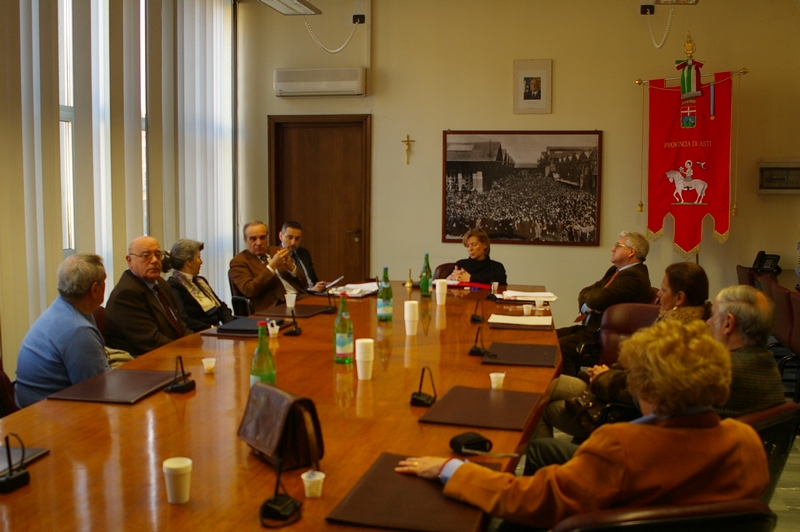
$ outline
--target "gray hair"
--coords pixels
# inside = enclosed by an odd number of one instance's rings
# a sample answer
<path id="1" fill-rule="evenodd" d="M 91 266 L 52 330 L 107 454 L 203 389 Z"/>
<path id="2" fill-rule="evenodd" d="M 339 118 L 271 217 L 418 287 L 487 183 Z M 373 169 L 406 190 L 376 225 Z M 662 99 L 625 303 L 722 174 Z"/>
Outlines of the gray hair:
<path id="1" fill-rule="evenodd" d="M 188 239 L 180 239 L 173 244 L 170 253 L 171 266 L 176 270 L 181 270 L 186 262 L 193 260 L 198 253 L 204 249 L 204 243 Z"/>
<path id="2" fill-rule="evenodd" d="M 714 317 L 725 315 L 729 313 L 733 315 L 736 321 L 736 332 L 747 345 L 758 346 L 765 346 L 767 341 L 773 330 L 775 322 L 773 302 L 752 286 L 746 285 L 736 285 L 722 289 L 716 297 L 717 307 L 717 313 Z"/>
<path id="3" fill-rule="evenodd" d="M 247 237 L 246 233 L 247 229 L 251 226 L 258 225 L 262 225 L 269 230 L 267 224 L 261 221 L 257 220 L 252 220 L 244 225 L 243 230 L 243 237 L 246 241 Z"/>
<path id="4" fill-rule="evenodd" d="M 644 261 L 649 251 L 649 242 L 645 236 L 636 232 L 622 231 L 619 236 L 625 239 L 625 244 L 626 246 L 635 250 L 635 256 L 639 261 Z"/>
<path id="5" fill-rule="evenodd" d="M 80 299 L 89 292 L 93 284 L 102 282 L 106 274 L 101 257 L 94 254 L 75 254 L 64 260 L 59 267 L 57 272 L 58 282 L 58 293 L 66 300 L 72 302 Z"/>

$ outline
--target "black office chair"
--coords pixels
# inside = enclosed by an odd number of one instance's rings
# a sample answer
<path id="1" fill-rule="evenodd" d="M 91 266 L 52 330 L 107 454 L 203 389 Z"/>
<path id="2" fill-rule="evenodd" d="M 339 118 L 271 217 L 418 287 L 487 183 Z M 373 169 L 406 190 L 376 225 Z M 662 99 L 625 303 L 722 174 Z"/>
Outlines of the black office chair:
<path id="1" fill-rule="evenodd" d="M 737 418 L 741 422 L 751 425 L 758 433 L 762 440 L 767 457 L 770 476 L 770 483 L 762 495 L 761 500 L 768 504 L 774 492 L 797 434 L 800 423 L 800 405 L 790 401 L 789 402 L 746 414 Z"/>
<path id="2" fill-rule="evenodd" d="M 596 364 L 602 364 L 611 365 L 617 361 L 620 343 L 641 328 L 654 324 L 660 309 L 658 305 L 643 303 L 621 303 L 609 307 L 603 314 L 597 340 L 579 344 L 577 351 L 582 357 L 581 366 L 592 366 Z"/>
<path id="3" fill-rule="evenodd" d="M 248 317 L 254 313 L 254 309 L 252 303 L 250 299 L 243 296 L 237 296 L 233 295 L 231 300 L 232 306 L 233 315 L 236 317 Z"/>
<path id="4" fill-rule="evenodd" d="M 453 271 L 455 267 L 455 263 L 450 262 L 441 264 L 436 267 L 433 273 L 433 279 L 444 279 L 448 277 Z"/>
<path id="5" fill-rule="evenodd" d="M 19 409 L 15 401 L 15 390 L 14 385 L 2 367 L 2 357 L 0 357 L 0 418 L 18 411 Z"/>
<path id="6" fill-rule="evenodd" d="M 616 530 L 623 530 L 627 532 L 770 532 L 775 528 L 777 517 L 764 502 L 753 499 L 745 499 L 696 505 L 674 506 L 659 506 L 636 508 L 618 508 L 581 514 L 569 517 L 553 527 L 552 532 L 598 532 Z"/>

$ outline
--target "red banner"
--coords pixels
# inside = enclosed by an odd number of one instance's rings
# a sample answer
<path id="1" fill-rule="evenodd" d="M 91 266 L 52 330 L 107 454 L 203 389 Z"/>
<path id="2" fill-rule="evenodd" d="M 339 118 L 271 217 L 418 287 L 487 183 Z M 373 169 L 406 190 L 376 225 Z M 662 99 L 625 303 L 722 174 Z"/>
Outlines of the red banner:
<path id="1" fill-rule="evenodd" d="M 648 235 L 656 239 L 662 236 L 664 219 L 670 213 L 674 219 L 674 247 L 685 259 L 698 252 L 702 236 L 702 220 L 708 214 L 714 220 L 714 237 L 721 242 L 727 239 L 730 223 L 731 72 L 714 74 L 714 82 L 700 85 L 700 95 L 682 101 L 680 87 L 665 88 L 665 80 L 650 80 L 649 85 L 649 124 Z"/>

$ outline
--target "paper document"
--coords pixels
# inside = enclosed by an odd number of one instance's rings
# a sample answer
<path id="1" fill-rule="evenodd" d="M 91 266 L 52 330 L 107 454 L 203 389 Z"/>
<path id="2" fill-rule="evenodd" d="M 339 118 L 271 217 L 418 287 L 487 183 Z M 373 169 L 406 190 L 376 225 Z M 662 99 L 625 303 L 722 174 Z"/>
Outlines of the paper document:
<path id="1" fill-rule="evenodd" d="M 492 314 L 488 320 L 488 324 L 501 324 L 521 326 L 539 327 L 552 326 L 552 316 L 530 316 L 508 315 Z"/>
<path id="2" fill-rule="evenodd" d="M 506 290 L 502 294 L 498 294 L 497 297 L 499 299 L 521 301 L 536 301 L 538 300 L 552 302 L 556 301 L 557 297 L 551 292 L 527 292 L 510 290 Z"/>
<path id="3" fill-rule="evenodd" d="M 365 283 L 349 284 L 339 287 L 331 288 L 330 293 L 338 295 L 344 293 L 349 297 L 356 298 L 362 297 L 376 293 L 378 290 L 378 283 L 373 281 Z"/>

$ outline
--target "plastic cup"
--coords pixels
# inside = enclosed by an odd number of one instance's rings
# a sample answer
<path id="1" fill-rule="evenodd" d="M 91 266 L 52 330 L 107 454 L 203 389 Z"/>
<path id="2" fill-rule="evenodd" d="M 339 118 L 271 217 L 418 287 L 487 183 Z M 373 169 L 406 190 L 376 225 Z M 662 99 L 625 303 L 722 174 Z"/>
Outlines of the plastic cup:
<path id="1" fill-rule="evenodd" d="M 434 281 L 435 285 L 436 301 L 438 305 L 445 305 L 447 296 L 447 290 L 448 288 L 447 281 L 443 279 L 438 280 Z"/>
<path id="2" fill-rule="evenodd" d="M 361 338 L 355 340 L 355 354 L 358 378 L 360 380 L 371 380 L 373 367 L 374 355 L 374 340 L 370 338 Z"/>
<path id="3" fill-rule="evenodd" d="M 268 331 L 270 338 L 277 338 L 279 333 L 280 327 L 275 320 L 270 320 L 268 323 Z"/>
<path id="4" fill-rule="evenodd" d="M 323 483 L 326 475 L 322 471 L 309 470 L 300 475 L 304 483 L 305 497 L 308 498 L 320 498 L 322 494 Z"/>
<path id="5" fill-rule="evenodd" d="M 494 372 L 489 374 L 491 382 L 491 388 L 495 390 L 499 390 L 503 388 L 503 384 L 505 376 L 505 372 Z"/>
<path id="6" fill-rule="evenodd" d="M 204 358 L 201 360 L 203 365 L 204 371 L 207 374 L 211 374 L 215 373 L 216 358 L 211 357 L 209 358 Z"/>
<path id="7" fill-rule="evenodd" d="M 417 319 L 410 320 L 406 319 L 405 322 L 405 331 L 407 336 L 414 336 L 417 334 L 418 324 L 419 323 Z"/>
<path id="8" fill-rule="evenodd" d="M 408 300 L 404 302 L 404 317 L 406 321 L 411 320 L 419 320 L 419 302 L 415 300 Z"/>
<path id="9" fill-rule="evenodd" d="M 491 293 L 496 295 L 498 293 L 499 287 L 499 282 L 492 282 L 491 285 Z"/>
<path id="10" fill-rule="evenodd" d="M 285 296 L 286 309 L 294 309 L 295 307 L 296 300 L 297 294 L 294 294 L 286 293 Z"/>
<path id="11" fill-rule="evenodd" d="M 181 504 L 189 501 L 190 495 L 192 460 L 186 457 L 172 457 L 163 461 L 162 466 L 164 474 L 167 491 L 168 502 L 171 504 Z"/>
<path id="12" fill-rule="evenodd" d="M 524 315 L 528 316 L 532 314 L 533 305 L 531 304 L 524 304 L 523 307 L 523 311 Z"/>
<path id="13" fill-rule="evenodd" d="M 543 308 L 544 306 L 545 301 L 541 299 L 538 299 L 535 301 L 537 309 L 538 308 Z"/>

